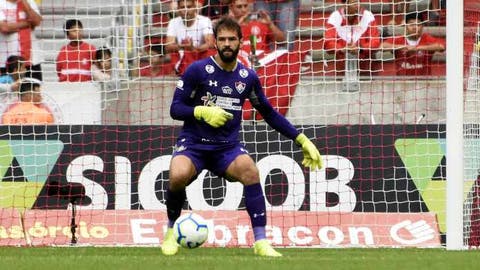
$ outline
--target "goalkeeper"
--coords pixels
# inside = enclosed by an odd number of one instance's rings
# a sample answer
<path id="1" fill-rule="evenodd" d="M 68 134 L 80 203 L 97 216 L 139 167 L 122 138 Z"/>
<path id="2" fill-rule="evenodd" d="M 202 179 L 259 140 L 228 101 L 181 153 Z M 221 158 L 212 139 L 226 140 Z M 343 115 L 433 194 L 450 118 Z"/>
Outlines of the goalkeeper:
<path id="1" fill-rule="evenodd" d="M 259 172 L 244 146 L 239 140 L 239 133 L 242 116 L 242 105 L 247 98 L 262 115 L 268 124 L 285 136 L 293 140 L 302 148 L 304 156 L 303 164 L 313 170 L 322 168 L 322 160 L 319 152 L 312 142 L 295 128 L 281 115 L 272 108 L 262 91 L 262 87 L 258 78 L 254 71 L 247 68 L 236 60 L 242 40 L 241 28 L 235 20 L 230 18 L 221 18 L 214 28 L 214 33 L 217 55 L 192 63 L 177 84 L 170 110 L 172 118 L 185 122 L 176 143 L 170 166 L 170 176 L 166 199 L 168 221 L 168 228 L 161 248 L 164 255 L 175 255 L 179 250 L 173 235 L 173 224 L 180 215 L 186 196 L 185 188 L 205 169 L 228 180 L 241 182 L 244 186 L 245 205 L 251 221 L 255 241 L 254 253 L 260 256 L 276 257 L 281 256 L 266 239 L 266 204 L 259 177 Z"/>

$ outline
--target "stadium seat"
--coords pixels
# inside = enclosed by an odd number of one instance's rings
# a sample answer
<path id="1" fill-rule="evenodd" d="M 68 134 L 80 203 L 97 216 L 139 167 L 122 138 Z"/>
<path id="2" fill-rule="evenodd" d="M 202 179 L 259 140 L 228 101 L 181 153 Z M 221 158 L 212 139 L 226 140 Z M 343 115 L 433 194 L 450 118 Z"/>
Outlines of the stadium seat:
<path id="1" fill-rule="evenodd" d="M 53 14 L 71 14 L 76 15 L 83 14 L 100 15 L 102 14 L 107 15 L 112 14 L 116 14 L 120 11 L 121 7 L 118 0 L 104 0 L 100 1 L 94 0 L 77 0 L 73 1 L 69 0 L 42 0 L 40 5 L 39 5 L 42 15 Z"/>
<path id="2" fill-rule="evenodd" d="M 64 29 L 64 25 L 67 19 L 77 19 L 81 21 L 83 25 L 85 38 L 105 38 L 111 36 L 113 28 L 112 27 L 113 23 L 112 20 L 115 19 L 111 16 L 99 15 L 71 15 L 60 14 L 56 15 L 43 15 L 43 20 L 40 26 L 36 28 L 35 33 L 36 31 L 37 38 L 47 39 L 52 38 L 56 39 L 65 37 Z"/>
<path id="3" fill-rule="evenodd" d="M 35 34 L 40 40 L 40 47 L 44 54 L 45 61 L 42 65 L 43 75 L 44 81 L 57 81 L 58 79 L 56 72 L 55 60 L 61 47 L 68 43 L 64 31 L 64 25 L 67 19 L 77 19 L 82 22 L 84 30 L 84 41 L 99 47 L 104 45 L 109 46 L 112 42 L 114 26 L 114 21 L 121 10 L 121 6 L 117 0 L 77 0 L 73 1 L 67 0 L 42 0 L 39 6 L 43 21 L 40 26 L 35 29 Z"/>

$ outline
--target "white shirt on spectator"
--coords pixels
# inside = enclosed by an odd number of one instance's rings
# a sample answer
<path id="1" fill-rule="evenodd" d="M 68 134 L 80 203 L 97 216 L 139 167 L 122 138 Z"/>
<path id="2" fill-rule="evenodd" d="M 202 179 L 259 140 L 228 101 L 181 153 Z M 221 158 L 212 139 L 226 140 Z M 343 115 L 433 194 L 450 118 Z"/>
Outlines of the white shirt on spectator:
<path id="1" fill-rule="evenodd" d="M 183 18 L 179 16 L 174 18 L 169 21 L 167 29 L 167 36 L 176 37 L 177 44 L 181 44 L 182 40 L 186 39 L 187 37 L 192 39 L 192 46 L 197 47 L 205 42 L 204 36 L 208 34 L 213 34 L 212 22 L 211 22 L 210 18 L 201 15 L 197 15 L 193 24 L 189 27 L 186 26 L 183 21 Z"/>
<path id="2" fill-rule="evenodd" d="M 15 55 L 21 55 L 20 52 L 19 36 L 17 31 L 12 33 L 6 34 L 0 33 L 0 67 L 4 68 L 7 60 L 8 56 Z M 0 20 L 9 23 L 13 23 L 17 22 L 17 3 L 13 3 L 5 0 L 0 0 Z M 40 64 L 43 60 L 39 42 L 36 37 L 33 28 L 31 34 L 31 61 L 32 65 Z M 38 14 L 41 14 L 37 4 L 34 0 L 27 0 L 33 10 Z M 20 14 L 20 16 L 26 16 L 26 14 Z"/>

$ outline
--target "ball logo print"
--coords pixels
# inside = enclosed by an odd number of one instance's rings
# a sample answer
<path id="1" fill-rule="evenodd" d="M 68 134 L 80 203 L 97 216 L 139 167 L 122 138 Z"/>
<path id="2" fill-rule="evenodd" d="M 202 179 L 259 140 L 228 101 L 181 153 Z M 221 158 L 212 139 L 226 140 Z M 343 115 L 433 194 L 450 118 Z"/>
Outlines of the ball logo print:
<path id="1" fill-rule="evenodd" d="M 174 235 L 176 240 L 182 247 L 191 249 L 196 248 L 200 246 L 207 240 L 208 236 L 208 229 L 207 224 L 204 218 L 197 214 L 193 213 L 188 213 L 179 217 L 175 222 L 173 227 L 174 229 Z"/>

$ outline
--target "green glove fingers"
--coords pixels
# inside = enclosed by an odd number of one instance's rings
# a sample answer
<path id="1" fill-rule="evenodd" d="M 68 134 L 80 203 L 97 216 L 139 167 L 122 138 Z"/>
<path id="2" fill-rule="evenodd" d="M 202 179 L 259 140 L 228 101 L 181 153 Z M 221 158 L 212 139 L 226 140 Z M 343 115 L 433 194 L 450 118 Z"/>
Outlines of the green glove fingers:
<path id="1" fill-rule="evenodd" d="M 234 115 L 217 106 L 196 106 L 194 109 L 194 115 L 197 120 L 202 120 L 204 121 L 211 126 L 215 128 L 217 128 L 223 126 L 227 121 L 232 119 Z"/>
<path id="2" fill-rule="evenodd" d="M 298 144 L 302 147 L 302 151 L 304 156 L 302 163 L 305 167 L 308 167 L 313 170 L 320 169 L 323 167 L 323 163 L 322 158 L 318 150 L 314 144 L 303 134 L 299 134 L 295 140 L 297 144 Z"/>
<path id="3" fill-rule="evenodd" d="M 312 162 L 311 161 L 310 159 L 305 159 L 304 157 L 304 161 L 303 159 L 302 164 L 306 167 L 310 167 Z"/>

